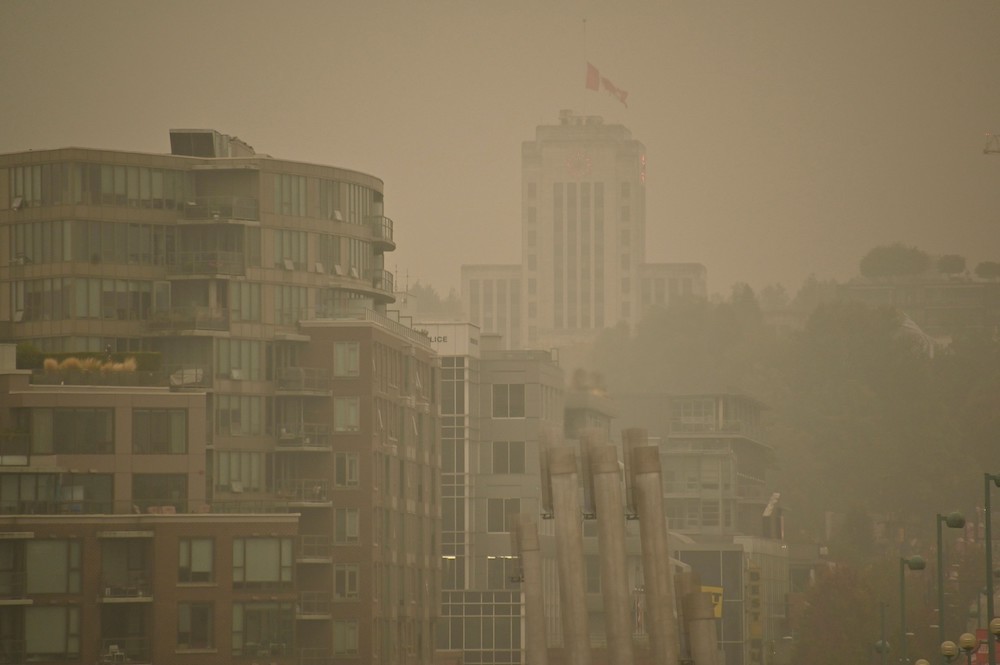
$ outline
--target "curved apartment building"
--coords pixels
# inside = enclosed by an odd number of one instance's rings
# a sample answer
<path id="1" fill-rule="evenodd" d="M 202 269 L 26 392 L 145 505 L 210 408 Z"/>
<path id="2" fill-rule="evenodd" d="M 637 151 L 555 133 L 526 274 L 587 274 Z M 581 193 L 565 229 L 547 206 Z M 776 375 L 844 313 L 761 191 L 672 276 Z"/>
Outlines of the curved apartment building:
<path id="1" fill-rule="evenodd" d="M 140 635 L 122 635 L 145 645 L 145 662 L 277 662 L 300 665 L 351 663 L 430 663 L 440 584 L 440 460 L 436 365 L 429 339 L 392 318 L 393 275 L 385 269 L 384 254 L 395 249 L 392 220 L 385 216 L 382 180 L 360 172 L 273 158 L 215 130 L 171 130 L 171 155 L 69 148 L 0 155 L 0 342 L 31 342 L 45 357 L 85 352 L 113 355 L 148 352 L 160 354 L 154 383 L 167 393 L 202 395 L 205 427 L 187 430 L 204 445 L 139 444 L 132 431 L 151 416 L 132 407 L 129 389 L 91 391 L 85 406 L 109 423 L 96 448 L 85 433 L 61 451 L 44 425 L 64 400 L 70 383 L 99 383 L 114 377 L 35 371 L 30 383 L 54 383 L 42 397 L 0 395 L 0 430 L 12 433 L 0 442 L 18 448 L 0 452 L 0 496 L 21 491 L 22 479 L 43 469 L 51 479 L 37 496 L 0 500 L 0 524 L 23 511 L 55 515 L 68 524 L 60 533 L 71 538 L 76 520 L 107 514 L 157 515 L 156 520 L 176 520 L 179 532 L 190 515 L 246 515 L 241 538 L 267 537 L 261 514 L 298 513 L 295 545 L 271 551 L 263 540 L 239 550 L 225 538 L 214 545 L 222 579 L 212 609 L 214 632 L 210 654 L 179 649 L 168 628 L 177 607 L 146 606 Z M 116 632 L 100 623 L 107 610 L 90 608 L 92 598 L 70 594 L 64 601 L 84 627 L 101 635 L 60 656 L 60 660 L 116 659 L 122 646 Z M 16 599 L 0 590 L 5 635 L 32 661 L 33 591 L 22 586 Z M 157 550 L 147 564 L 161 591 L 179 584 L 176 567 Z M 264 569 L 280 571 L 280 598 L 250 578 Z M 250 621 L 247 603 L 278 603 Z M 83 556 L 83 575 L 112 564 Z"/>

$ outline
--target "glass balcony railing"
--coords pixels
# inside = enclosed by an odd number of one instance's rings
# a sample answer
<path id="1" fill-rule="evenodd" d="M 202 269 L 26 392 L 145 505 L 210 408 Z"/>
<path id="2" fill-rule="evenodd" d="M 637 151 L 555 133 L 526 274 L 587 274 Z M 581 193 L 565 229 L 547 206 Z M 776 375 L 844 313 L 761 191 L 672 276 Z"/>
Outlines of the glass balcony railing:
<path id="1" fill-rule="evenodd" d="M 230 319 L 230 313 L 228 309 L 203 306 L 173 308 L 156 312 L 148 322 L 149 330 L 172 331 L 188 330 L 225 331 L 229 329 Z"/>
<path id="2" fill-rule="evenodd" d="M 394 249 L 395 245 L 393 237 L 393 222 L 390 218 L 380 215 L 366 217 L 366 221 L 372 230 L 372 236 L 375 243 L 381 245 L 383 248 Z"/>
<path id="3" fill-rule="evenodd" d="M 394 278 L 392 273 L 388 271 L 379 269 L 373 269 L 368 272 L 374 289 L 392 294 L 394 285 Z"/>
<path id="4" fill-rule="evenodd" d="M 329 503 L 329 482 L 325 479 L 313 479 L 303 478 L 301 479 L 293 479 L 279 480 L 276 484 L 276 491 L 281 498 L 298 503 Z"/>
<path id="5" fill-rule="evenodd" d="M 279 447 L 329 449 L 332 445 L 332 430 L 328 424 L 316 423 L 295 423 L 291 424 L 284 424 L 279 426 L 278 443 Z"/>
<path id="6" fill-rule="evenodd" d="M 189 220 L 217 221 L 222 220 L 238 220 L 255 221 L 259 220 L 259 204 L 257 199 L 249 197 L 227 196 L 204 196 L 188 198 L 183 207 L 183 218 Z"/>
<path id="7" fill-rule="evenodd" d="M 168 258 L 167 267 L 167 275 L 226 275 L 237 276 L 245 274 L 245 264 L 243 252 L 217 251 L 205 251 L 203 252 L 176 252 Z"/>

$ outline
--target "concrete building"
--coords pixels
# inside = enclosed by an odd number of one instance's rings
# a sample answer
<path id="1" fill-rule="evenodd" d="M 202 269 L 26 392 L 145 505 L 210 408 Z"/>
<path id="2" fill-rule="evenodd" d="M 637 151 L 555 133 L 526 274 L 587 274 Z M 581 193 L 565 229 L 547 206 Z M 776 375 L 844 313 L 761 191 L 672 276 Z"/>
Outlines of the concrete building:
<path id="1" fill-rule="evenodd" d="M 744 395 L 719 393 L 670 397 L 666 410 L 669 419 L 666 434 L 660 442 L 665 503 L 671 530 L 686 537 L 678 540 L 673 554 L 698 574 L 702 586 L 715 596 L 720 645 L 726 665 L 754 665 L 775 660 L 768 656 L 782 646 L 787 629 L 786 613 L 791 579 L 788 548 L 783 539 L 781 498 L 768 483 L 767 472 L 773 463 L 773 449 L 765 442 L 760 413 L 764 405 Z"/>
<path id="2" fill-rule="evenodd" d="M 485 332 L 502 332 L 515 324 L 511 306 L 520 305 L 520 334 L 508 338 L 508 347 L 517 348 L 517 340 L 527 348 L 570 348 L 589 343 L 602 330 L 623 321 L 632 325 L 642 318 L 644 305 L 666 304 L 674 297 L 706 297 L 706 270 L 699 263 L 655 264 L 646 263 L 646 149 L 623 125 L 606 125 L 600 117 L 561 111 L 556 124 L 537 126 L 535 139 L 522 143 L 522 177 L 521 264 L 498 266 L 464 266 L 462 272 L 462 297 L 471 321 Z M 506 280 L 507 297 L 499 294 L 496 279 Z M 516 301 L 509 290 L 516 284 L 522 290 Z"/>
<path id="3" fill-rule="evenodd" d="M 520 663 L 524 647 L 523 608 L 519 561 L 511 547 L 510 534 L 518 514 L 542 515 L 539 445 L 543 430 L 563 427 L 564 374 L 549 352 L 502 350 L 497 335 L 481 335 L 478 327 L 467 323 L 416 323 L 428 336 L 441 359 L 443 568 L 441 619 L 438 624 L 437 649 L 461 653 L 464 664 Z M 550 525 L 544 520 L 540 527 L 546 591 L 546 621 L 550 643 L 561 639 L 554 547 Z"/>
<path id="4" fill-rule="evenodd" d="M 293 510 L 300 514 L 292 575 L 320 610 L 294 622 L 295 642 L 286 644 L 288 662 L 431 663 L 440 566 L 438 371 L 429 339 L 392 318 L 393 275 L 384 269 L 384 253 L 395 249 L 392 220 L 384 215 L 383 183 L 373 176 L 340 168 L 275 159 L 234 138 L 209 130 L 172 130 L 170 155 L 70 148 L 0 155 L 0 340 L 30 343 L 45 356 L 153 354 L 159 361 L 164 383 L 180 394 L 194 391 L 204 395 L 204 452 L 181 470 L 175 457 L 150 479 L 122 472 L 130 460 L 116 442 L 107 463 L 117 470 L 111 489 L 90 463 L 58 464 L 56 475 L 81 474 L 78 493 L 114 503 L 97 511 L 121 514 L 169 506 L 177 513 L 254 513 Z M 216 605 L 216 626 L 236 621 Z M 62 394 L 74 405 L 84 397 Z M 256 656 L 234 651 L 233 659 Z"/>

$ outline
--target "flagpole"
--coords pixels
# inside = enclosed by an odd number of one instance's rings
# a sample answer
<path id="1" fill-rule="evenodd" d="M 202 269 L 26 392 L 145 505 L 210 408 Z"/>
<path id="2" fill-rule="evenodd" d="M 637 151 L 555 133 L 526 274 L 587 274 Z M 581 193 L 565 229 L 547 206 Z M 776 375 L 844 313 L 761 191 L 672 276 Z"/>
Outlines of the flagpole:
<path id="1" fill-rule="evenodd" d="M 588 65 L 589 61 L 587 55 L 587 20 L 584 16 L 582 19 L 583 47 L 583 58 L 585 69 Z M 583 93 L 579 93 L 583 102 L 581 112 L 583 115 L 587 115 L 587 95 L 585 90 Z"/>

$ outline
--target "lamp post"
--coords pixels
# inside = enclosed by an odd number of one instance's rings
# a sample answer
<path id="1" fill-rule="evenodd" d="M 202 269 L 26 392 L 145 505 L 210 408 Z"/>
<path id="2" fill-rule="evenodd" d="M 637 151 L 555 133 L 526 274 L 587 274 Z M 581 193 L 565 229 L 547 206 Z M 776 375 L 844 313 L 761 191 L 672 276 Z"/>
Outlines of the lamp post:
<path id="1" fill-rule="evenodd" d="M 990 492 L 990 481 L 1000 488 L 1000 474 L 984 473 L 985 519 L 986 562 L 987 619 L 992 629 L 994 617 L 994 592 L 993 579 L 991 511 Z M 996 661 L 996 636 L 991 630 L 987 636 L 988 654 L 988 664 L 993 665 Z"/>
<path id="2" fill-rule="evenodd" d="M 887 655 L 890 649 L 890 646 L 886 639 L 885 632 L 885 620 L 886 602 L 880 602 L 880 639 L 875 643 L 874 647 L 875 651 L 881 655 L 881 665 L 886 665 Z"/>
<path id="3" fill-rule="evenodd" d="M 950 528 L 961 528 L 965 526 L 965 518 L 958 512 L 953 512 L 944 517 L 939 512 L 936 516 L 937 556 L 938 613 L 939 642 L 944 642 L 946 633 L 945 626 L 944 593 L 944 564 L 942 522 Z"/>
<path id="4" fill-rule="evenodd" d="M 927 566 L 925 560 L 920 555 L 914 555 L 909 557 L 900 557 L 899 575 L 900 579 L 900 640 L 901 652 L 900 662 L 904 665 L 908 663 L 906 640 L 906 613 L 905 590 L 905 568 L 917 571 L 922 570 Z"/>

